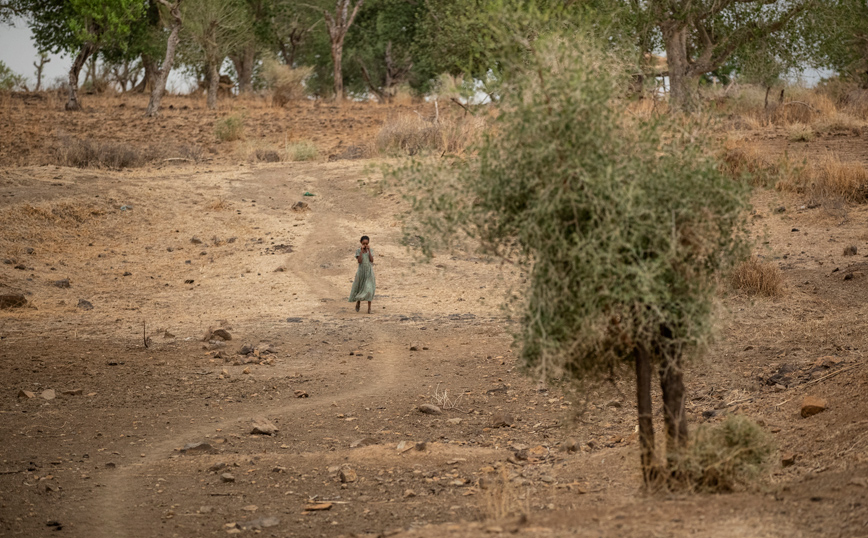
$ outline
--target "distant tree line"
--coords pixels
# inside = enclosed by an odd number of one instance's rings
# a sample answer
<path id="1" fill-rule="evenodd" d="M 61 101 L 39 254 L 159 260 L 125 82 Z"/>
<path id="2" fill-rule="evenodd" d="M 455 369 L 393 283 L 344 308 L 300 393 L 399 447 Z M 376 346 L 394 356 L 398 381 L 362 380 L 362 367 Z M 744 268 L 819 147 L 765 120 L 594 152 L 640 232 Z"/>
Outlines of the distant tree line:
<path id="1" fill-rule="evenodd" d="M 588 28 L 588 23 L 607 36 L 609 43 L 634 64 L 637 83 L 662 75 L 669 76 L 672 103 L 678 108 L 692 107 L 698 85 L 712 79 L 727 81 L 734 76 L 768 85 L 793 68 L 826 67 L 862 84 L 868 84 L 868 2 L 861 0 L 307 0 L 1 0 L 0 23 L 25 19 L 40 51 L 65 52 L 71 56 L 67 110 L 79 109 L 77 89 L 83 67 L 94 73 L 98 58 L 124 91 L 152 92 L 148 115 L 156 115 L 169 71 L 177 67 L 194 76 L 208 93 L 208 107 L 216 107 L 221 67 L 228 65 L 233 84 L 241 94 L 258 90 L 266 83 L 261 73 L 264 57 L 275 57 L 290 68 L 311 68 L 306 87 L 311 96 L 341 98 L 346 94 L 369 95 L 388 102 L 402 85 L 422 94 L 431 90 L 441 74 L 496 81 L 507 53 L 496 38 L 502 13 L 533 12 L 544 15 L 525 22 L 529 43 L 550 29 Z M 662 51 L 668 61 L 664 72 L 653 64 Z"/>

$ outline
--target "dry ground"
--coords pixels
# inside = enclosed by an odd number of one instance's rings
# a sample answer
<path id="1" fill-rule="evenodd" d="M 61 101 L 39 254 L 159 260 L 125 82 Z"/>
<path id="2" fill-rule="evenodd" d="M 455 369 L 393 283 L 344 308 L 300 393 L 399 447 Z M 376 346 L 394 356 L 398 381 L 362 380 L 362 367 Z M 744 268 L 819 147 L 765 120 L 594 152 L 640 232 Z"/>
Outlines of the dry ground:
<path id="1" fill-rule="evenodd" d="M 374 105 L 350 104 L 336 120 L 331 109 L 306 103 L 276 113 L 259 107 L 251 130 L 271 133 L 302 132 L 298 137 L 334 141 L 316 162 L 259 164 L 239 158 L 244 141 L 220 146 L 212 139 L 214 114 L 197 110 L 184 119 L 141 120 L 144 101 L 118 97 L 125 107 L 68 115 L 43 103 L 5 102 L 0 125 L 0 291 L 25 292 L 31 306 L 0 311 L 0 354 L 5 374 L 0 384 L 0 535 L 101 537 L 200 536 L 243 532 L 237 524 L 271 516 L 280 522 L 258 531 L 267 536 L 473 536 L 515 533 L 522 536 L 868 537 L 868 381 L 866 329 L 868 210 L 856 206 L 832 213 L 773 191 L 759 191 L 754 198 L 757 253 L 782 267 L 787 289 L 777 300 L 723 295 L 717 344 L 688 370 L 691 425 L 739 412 L 759 420 L 796 464 L 785 468 L 776 463 L 756 489 L 723 495 L 646 495 L 641 492 L 630 380 L 588 392 L 577 403 L 521 374 L 511 345 L 514 326 L 499 307 L 504 291 L 524 278 L 510 267 L 470 257 L 437 256 L 431 264 L 420 264 L 400 244 L 399 214 L 407 208 L 397 195 L 379 184 L 371 161 L 326 160 L 335 144 L 365 144 L 391 110 Z M 219 146 L 211 162 L 121 171 L 62 168 L 45 158 L 61 127 L 74 136 L 114 137 L 130 143 L 152 140 L 156 125 L 175 143 Z M 354 272 L 353 252 L 362 233 L 371 235 L 379 287 L 373 315 L 357 314 L 345 300 Z M 798 416 L 805 395 L 827 398 L 829 410 L 807 419 Z M 865 161 L 868 148 L 861 137 L 829 141 Z M 438 415 L 422 415 L 416 406 L 434 402 L 445 393 L 455 406 Z M 274 436 L 251 435 L 251 420 L 267 417 L 280 429 Z M 203 333 L 221 326 L 233 335 L 229 342 L 203 342 Z M 34 130 L 30 154 L 9 135 Z M 493 417 L 512 414 L 514 427 L 495 427 Z M 181 452 L 185 444 L 207 442 L 211 450 Z M 259 357 L 238 355 L 243 344 L 259 349 Z M 310 211 L 289 210 L 300 199 L 310 203 Z M 773 138 L 761 142 L 773 149 L 787 143 Z M 33 399 L 17 397 L 21 389 L 36 393 Z M 844 256 L 847 246 L 857 246 L 857 256 Z M 185 134 L 198 124 L 199 139 Z"/>

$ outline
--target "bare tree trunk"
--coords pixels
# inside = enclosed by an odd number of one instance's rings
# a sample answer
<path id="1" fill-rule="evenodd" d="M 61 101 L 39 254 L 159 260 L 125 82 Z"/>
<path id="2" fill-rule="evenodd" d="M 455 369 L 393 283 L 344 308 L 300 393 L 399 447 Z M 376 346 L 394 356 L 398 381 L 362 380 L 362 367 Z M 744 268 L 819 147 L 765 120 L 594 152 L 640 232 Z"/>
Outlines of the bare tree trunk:
<path id="1" fill-rule="evenodd" d="M 342 51 L 343 41 L 342 39 L 338 42 L 332 42 L 331 54 L 333 61 L 333 69 L 334 85 L 335 101 L 338 103 L 342 102 L 343 96 L 342 62 Z"/>
<path id="2" fill-rule="evenodd" d="M 160 69 L 156 74 L 156 79 L 153 85 L 152 91 L 146 113 L 146 117 L 154 117 L 158 115 L 163 94 L 164 94 L 168 77 L 173 65 L 175 53 L 179 40 L 179 35 L 182 23 L 179 7 L 182 0 L 176 0 L 174 4 L 170 5 L 164 0 L 160 0 L 162 4 L 168 7 L 174 20 L 167 42 L 167 48 L 163 63 Z"/>
<path id="3" fill-rule="evenodd" d="M 695 105 L 692 85 L 693 81 L 690 71 L 690 61 L 687 51 L 687 45 L 689 37 L 688 27 L 673 23 L 662 28 L 667 57 L 670 91 L 669 101 L 672 108 L 676 110 L 686 110 Z"/>
<path id="4" fill-rule="evenodd" d="M 208 109 L 216 110 L 217 106 L 217 95 L 219 84 L 219 72 L 218 68 L 219 64 L 217 61 L 210 61 L 208 67 L 209 71 L 209 75 L 207 93 L 207 100 L 206 100 Z"/>
<path id="5" fill-rule="evenodd" d="M 68 100 L 65 106 L 66 111 L 78 111 L 82 109 L 77 95 L 79 74 L 87 59 L 95 52 L 96 47 L 92 42 L 87 42 L 82 47 L 79 53 L 76 57 L 69 72 L 68 79 Z"/>
<path id="6" fill-rule="evenodd" d="M 363 4 L 364 0 L 358 0 L 350 15 L 349 8 L 351 0 L 336 0 L 336 6 L 335 13 L 323 12 L 326 22 L 331 44 L 331 55 L 333 60 L 335 101 L 339 103 L 343 100 L 342 59 L 342 51 L 344 39 L 359 10 Z"/>
<path id="7" fill-rule="evenodd" d="M 636 365 L 637 397 L 640 456 L 644 482 L 647 487 L 652 485 L 658 480 L 658 473 L 655 462 L 655 444 L 653 424 L 653 412 L 651 394 L 651 366 L 650 353 L 643 343 L 634 350 L 634 357 Z"/>
<path id="8" fill-rule="evenodd" d="M 131 90 L 137 93 L 145 93 L 152 90 L 154 86 L 158 70 L 157 61 L 153 59 L 150 55 L 144 54 L 141 57 L 144 70 L 143 78 L 136 87 Z"/>
<path id="9" fill-rule="evenodd" d="M 34 62 L 34 67 L 36 67 L 37 83 L 34 91 L 38 92 L 41 88 L 41 83 L 43 74 L 44 66 L 51 61 L 44 52 L 39 55 L 39 62 Z"/>
<path id="10" fill-rule="evenodd" d="M 667 359 L 661 366 L 659 374 L 663 400 L 663 409 L 667 440 L 667 454 L 669 458 L 676 456 L 685 448 L 688 440 L 688 431 L 685 410 L 685 388 L 683 380 L 683 370 L 680 357 Z"/>
<path id="11" fill-rule="evenodd" d="M 255 60 L 256 47 L 254 42 L 246 43 L 239 54 L 230 56 L 238 76 L 238 83 L 239 93 L 248 93 L 253 90 L 253 86 L 252 82 Z"/>

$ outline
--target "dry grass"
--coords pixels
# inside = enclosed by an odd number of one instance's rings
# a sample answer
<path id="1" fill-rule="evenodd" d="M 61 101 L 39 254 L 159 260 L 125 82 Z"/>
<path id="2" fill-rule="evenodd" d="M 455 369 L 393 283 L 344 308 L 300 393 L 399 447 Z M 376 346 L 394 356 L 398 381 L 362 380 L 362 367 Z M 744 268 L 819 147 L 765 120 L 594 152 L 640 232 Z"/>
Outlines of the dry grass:
<path id="1" fill-rule="evenodd" d="M 868 169 L 860 162 L 843 162 L 836 155 L 829 153 L 813 163 L 801 173 L 791 175 L 778 181 L 776 188 L 783 191 L 806 195 L 815 201 L 820 202 L 832 200 L 841 200 L 851 203 L 863 203 L 868 202 Z"/>
<path id="2" fill-rule="evenodd" d="M 735 415 L 731 415 L 722 422 L 714 425 L 702 424 L 694 431 L 688 448 L 680 457 L 672 462 L 673 476 L 678 480 L 672 485 L 694 491 L 709 492 L 730 492 L 739 487 L 748 486 L 760 477 L 767 466 L 775 449 L 771 439 L 760 426 L 747 417 Z"/>
<path id="3" fill-rule="evenodd" d="M 93 168 L 118 170 L 126 168 L 142 167 L 157 161 L 170 161 L 174 160 L 189 161 L 199 161 L 202 156 L 201 148 L 181 145 L 172 147 L 154 146 L 138 146 L 107 141 L 62 137 L 53 149 L 53 162 L 58 165 L 79 168 Z"/>
<path id="4" fill-rule="evenodd" d="M 813 140 L 815 136 L 814 130 L 808 125 L 799 123 L 795 123 L 787 126 L 787 139 L 793 142 L 807 142 Z"/>
<path id="5" fill-rule="evenodd" d="M 291 142 L 287 142 L 285 146 L 285 152 L 286 160 L 293 161 L 308 161 L 317 159 L 319 155 L 319 150 L 316 144 L 308 140 L 300 140 L 302 141 Z"/>
<path id="6" fill-rule="evenodd" d="M 263 58 L 262 67 L 262 77 L 271 93 L 273 106 L 281 107 L 293 100 L 302 99 L 306 96 L 305 80 L 310 77 L 314 68 L 305 66 L 296 68 L 281 64 L 273 55 Z"/>
<path id="7" fill-rule="evenodd" d="M 778 297 L 783 295 L 785 289 L 782 274 L 779 267 L 771 263 L 760 261 L 756 258 L 752 257 L 736 267 L 730 275 L 730 284 L 735 289 L 750 295 L 769 297 Z"/>
<path id="8" fill-rule="evenodd" d="M 502 520 L 512 516 L 528 515 L 530 511 L 530 497 L 526 487 L 524 491 L 510 479 L 509 472 L 506 468 L 501 468 L 498 473 L 483 477 L 484 484 L 480 497 L 480 509 L 483 519 L 495 521 Z"/>
<path id="9" fill-rule="evenodd" d="M 787 127 L 791 141 L 804 141 L 809 129 L 814 132 L 839 132 L 844 131 L 858 134 L 866 126 L 865 115 L 868 110 L 868 95 L 856 105 L 848 105 L 837 100 L 826 91 L 795 86 L 783 87 L 784 99 L 780 101 L 781 87 L 773 88 L 769 94 L 768 107 L 765 102 L 766 96 L 765 89 L 755 86 L 748 85 L 740 87 L 729 95 L 717 98 L 718 108 L 731 117 L 738 119 L 736 125 L 749 130 L 759 130 L 775 126 Z"/>
<path id="10" fill-rule="evenodd" d="M 722 169 L 736 179 L 746 181 L 755 186 L 767 186 L 772 184 L 772 180 L 778 172 L 778 165 L 770 161 L 753 146 L 742 140 L 726 140 L 720 159 Z"/>
<path id="11" fill-rule="evenodd" d="M 69 200 L 35 205 L 28 203 L 12 206 L 0 211 L 0 227 L 4 232 L 0 236 L 0 252 L 5 257 L 16 258 L 26 253 L 28 248 L 40 247 L 51 250 L 62 246 L 66 241 L 71 240 L 73 235 L 77 237 L 86 233 L 86 226 L 92 221 L 106 215 L 107 208 L 90 203 L 74 200 Z"/>
<path id="12" fill-rule="evenodd" d="M 457 118 L 445 115 L 435 119 L 427 119 L 417 115 L 402 115 L 387 120 L 376 137 L 375 148 L 377 153 L 389 155 L 400 154 L 416 155 L 428 152 L 459 154 L 476 142 L 486 126 L 485 119 L 468 114 Z"/>
<path id="13" fill-rule="evenodd" d="M 223 142 L 228 142 L 243 139 L 245 127 L 243 117 L 236 115 L 232 115 L 220 120 L 216 122 L 215 133 L 217 139 Z"/>

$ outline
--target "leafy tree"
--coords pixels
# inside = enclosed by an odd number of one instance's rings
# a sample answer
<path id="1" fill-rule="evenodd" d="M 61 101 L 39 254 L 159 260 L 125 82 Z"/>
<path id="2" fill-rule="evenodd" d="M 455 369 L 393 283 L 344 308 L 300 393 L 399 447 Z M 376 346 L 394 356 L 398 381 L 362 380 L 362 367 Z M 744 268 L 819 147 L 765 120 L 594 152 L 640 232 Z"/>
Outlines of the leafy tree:
<path id="1" fill-rule="evenodd" d="M 805 43 L 797 31 L 799 18 L 811 11 L 828 10 L 828 4 L 819 0 L 650 0 L 643 2 L 632 0 L 620 0 L 623 9 L 630 11 L 629 21 L 637 25 L 632 30 L 645 48 L 659 43 L 666 52 L 670 85 L 670 103 L 676 109 L 691 108 L 695 103 L 695 88 L 702 76 L 718 69 L 737 53 L 744 60 L 752 52 L 765 53 L 762 47 L 756 47 L 756 43 L 777 41 L 777 52 L 781 54 L 796 53 Z"/>
<path id="2" fill-rule="evenodd" d="M 86 0 L 22 0 L 29 17 L 29 23 L 39 49 L 56 53 L 63 51 L 76 55 L 68 75 L 69 95 L 65 110 L 80 110 L 81 106 L 77 96 L 78 78 L 82 67 L 88 59 L 103 46 L 123 48 L 133 22 L 142 15 L 144 4 L 139 0 L 110 0 L 106 1 Z"/>
<path id="3" fill-rule="evenodd" d="M 427 254 L 460 246 L 468 239 L 486 254 L 516 263 L 530 275 L 522 296 L 521 356 L 534 373 L 554 379 L 579 379 L 612 374 L 632 366 L 636 373 L 642 467 L 648 484 L 664 476 L 654 453 L 651 394 L 652 371 L 657 368 L 662 392 L 668 451 L 673 458 L 684 448 L 688 437 L 684 407 L 683 361 L 701 349 L 711 329 L 716 274 L 744 254 L 743 213 L 746 206 L 745 188 L 724 176 L 707 151 L 706 141 L 693 125 L 668 121 L 641 121 L 623 113 L 623 95 L 629 79 L 627 67 L 619 59 L 571 35 L 517 40 L 522 56 L 502 59 L 506 76 L 496 125 L 488 132 L 474 157 L 416 162 L 395 172 L 413 202 L 413 220 L 405 230 Z"/>
<path id="4" fill-rule="evenodd" d="M 338 104 L 342 101 L 344 92 L 343 83 L 342 61 L 344 40 L 365 0 L 357 0 L 353 6 L 352 0 L 337 0 L 333 13 L 325 9 L 323 12 L 329 37 L 333 67 L 333 76 L 335 100 Z"/>
<path id="5" fill-rule="evenodd" d="M 208 84 L 207 91 L 207 106 L 211 109 L 217 109 L 217 92 L 219 84 L 219 70 L 229 51 L 236 50 L 251 39 L 249 13 L 245 4 L 240 0 L 197 0 L 193 2 L 185 3 L 182 9 L 182 17 L 184 21 L 184 28 L 204 60 L 206 80 Z"/>
<path id="6" fill-rule="evenodd" d="M 15 18 L 17 17 L 26 15 L 26 9 L 21 0 L 4 0 L 0 2 L 0 24 L 9 24 L 13 23 Z"/>
<path id="7" fill-rule="evenodd" d="M 814 65 L 831 68 L 840 74 L 842 78 L 856 82 L 864 87 L 868 87 L 868 3 L 864 0 L 829 0 L 829 9 L 818 12 L 809 13 L 802 32 L 814 47 Z"/>

